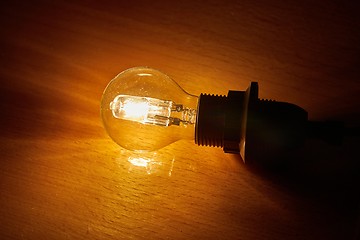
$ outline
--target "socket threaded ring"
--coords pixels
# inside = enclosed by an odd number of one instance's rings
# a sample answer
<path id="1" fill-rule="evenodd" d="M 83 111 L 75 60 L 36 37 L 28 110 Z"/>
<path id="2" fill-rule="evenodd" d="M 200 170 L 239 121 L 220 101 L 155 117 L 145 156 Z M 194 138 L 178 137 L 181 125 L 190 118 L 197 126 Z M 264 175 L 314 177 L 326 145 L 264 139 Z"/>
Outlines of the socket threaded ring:
<path id="1" fill-rule="evenodd" d="M 200 94 L 197 115 L 197 119 L 195 129 L 195 143 L 204 146 L 223 147 L 224 143 L 224 136 L 225 114 L 226 96 L 220 95 Z"/>

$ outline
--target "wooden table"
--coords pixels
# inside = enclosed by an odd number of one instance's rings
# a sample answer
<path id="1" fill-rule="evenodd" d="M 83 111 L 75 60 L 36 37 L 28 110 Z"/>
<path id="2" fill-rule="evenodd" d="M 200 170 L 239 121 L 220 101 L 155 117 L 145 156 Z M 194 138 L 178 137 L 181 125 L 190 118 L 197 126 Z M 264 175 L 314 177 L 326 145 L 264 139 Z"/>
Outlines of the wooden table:
<path id="1" fill-rule="evenodd" d="M 292 158 L 300 160 L 302 167 L 283 172 L 260 170 L 244 165 L 238 156 L 224 153 L 220 148 L 199 147 L 190 141 L 179 141 L 145 157 L 149 162 L 137 167 L 130 162 L 140 160 L 138 155 L 120 148 L 108 137 L 102 126 L 99 111 L 101 95 L 108 82 L 119 72 L 132 66 L 150 66 L 163 71 L 174 79 L 187 91 L 196 95 L 202 93 L 227 94 L 228 89 L 245 90 L 250 81 L 259 81 L 261 98 L 271 98 L 296 104 L 307 110 L 312 120 L 341 119 L 350 125 L 359 124 L 360 94 L 360 37 L 359 4 L 340 1 L 148 1 L 2 1 L 0 9 L 1 38 L 0 43 L 0 122 L 1 126 L 0 143 L 0 239 L 354 239 L 359 236 L 359 189 L 358 138 L 346 138 L 342 147 L 335 147 L 317 142 L 309 142 Z"/>

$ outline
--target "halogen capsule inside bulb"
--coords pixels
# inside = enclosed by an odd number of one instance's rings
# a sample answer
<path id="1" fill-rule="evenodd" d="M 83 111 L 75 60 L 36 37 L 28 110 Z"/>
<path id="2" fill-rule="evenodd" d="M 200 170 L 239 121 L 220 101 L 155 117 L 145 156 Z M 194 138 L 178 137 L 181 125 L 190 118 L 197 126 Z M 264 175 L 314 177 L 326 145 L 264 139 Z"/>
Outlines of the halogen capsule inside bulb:
<path id="1" fill-rule="evenodd" d="M 168 100 L 164 100 L 146 97 L 142 97 L 123 95 L 118 95 L 110 104 L 110 108 L 114 117 L 120 119 L 128 120 L 145 124 L 153 124 L 166 127 L 174 124 L 176 125 L 180 125 L 180 123 L 187 124 L 194 124 L 195 121 L 196 111 L 192 109 L 183 109 L 183 105 L 178 105 Z M 181 118 L 174 117 L 174 112 L 181 112 Z"/>
<path id="2" fill-rule="evenodd" d="M 193 139 L 196 114 L 197 102 L 198 98 L 185 92 L 179 85 L 166 75 L 156 70 L 145 67 L 135 67 L 127 70 L 121 73 L 112 80 L 105 89 L 102 99 L 101 106 L 101 113 L 104 125 L 109 135 L 116 143 L 125 148 L 131 150 L 155 150 L 181 139 Z"/>

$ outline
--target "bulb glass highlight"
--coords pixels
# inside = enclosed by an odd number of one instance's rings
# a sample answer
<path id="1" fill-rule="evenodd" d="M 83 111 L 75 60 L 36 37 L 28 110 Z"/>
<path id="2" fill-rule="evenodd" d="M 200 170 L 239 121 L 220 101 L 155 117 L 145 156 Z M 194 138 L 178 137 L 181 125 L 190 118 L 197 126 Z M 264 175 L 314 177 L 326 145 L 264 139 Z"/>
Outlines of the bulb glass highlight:
<path id="1" fill-rule="evenodd" d="M 131 150 L 155 150 L 181 139 L 193 139 L 196 116 L 196 111 L 198 98 L 185 92 L 179 85 L 166 75 L 156 70 L 145 67 L 137 67 L 126 70 L 115 77 L 107 86 L 103 94 L 101 105 L 101 114 L 105 128 L 109 135 L 116 143 L 125 148 Z"/>

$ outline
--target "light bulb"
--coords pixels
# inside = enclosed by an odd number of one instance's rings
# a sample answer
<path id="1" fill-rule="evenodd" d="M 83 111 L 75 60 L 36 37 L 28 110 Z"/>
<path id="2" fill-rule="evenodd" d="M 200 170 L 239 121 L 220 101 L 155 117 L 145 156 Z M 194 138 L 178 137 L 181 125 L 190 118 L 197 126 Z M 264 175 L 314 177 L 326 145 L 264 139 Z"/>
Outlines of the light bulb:
<path id="1" fill-rule="evenodd" d="M 197 97 L 187 93 L 175 82 L 171 78 L 157 70 L 146 67 L 136 67 L 124 71 L 116 76 L 108 85 L 105 90 L 102 98 L 101 107 L 101 114 L 104 126 L 108 134 L 117 144 L 126 149 L 133 150 L 149 151 L 156 150 L 181 139 L 194 139 L 194 131 L 198 98 Z"/>
<path id="2" fill-rule="evenodd" d="M 257 82 L 252 82 L 246 91 L 229 91 L 227 96 L 202 94 L 198 97 L 187 93 L 171 78 L 157 70 L 146 67 L 136 67 L 124 71 L 117 75 L 108 85 L 103 94 L 101 104 L 101 114 L 104 126 L 110 137 L 120 146 L 129 150 L 150 151 L 159 149 L 181 139 L 193 139 L 198 145 L 222 147 L 225 152 L 241 154 L 243 160 L 247 162 L 252 159 L 259 158 L 259 154 L 267 155 L 280 149 L 288 149 L 298 145 L 304 141 L 306 137 L 319 138 L 332 142 L 340 138 L 342 125 L 330 123 L 316 123 L 307 120 L 307 112 L 299 106 L 289 103 L 270 100 L 263 100 L 258 98 L 258 86 Z M 328 134 L 331 132 L 340 134 Z"/>

